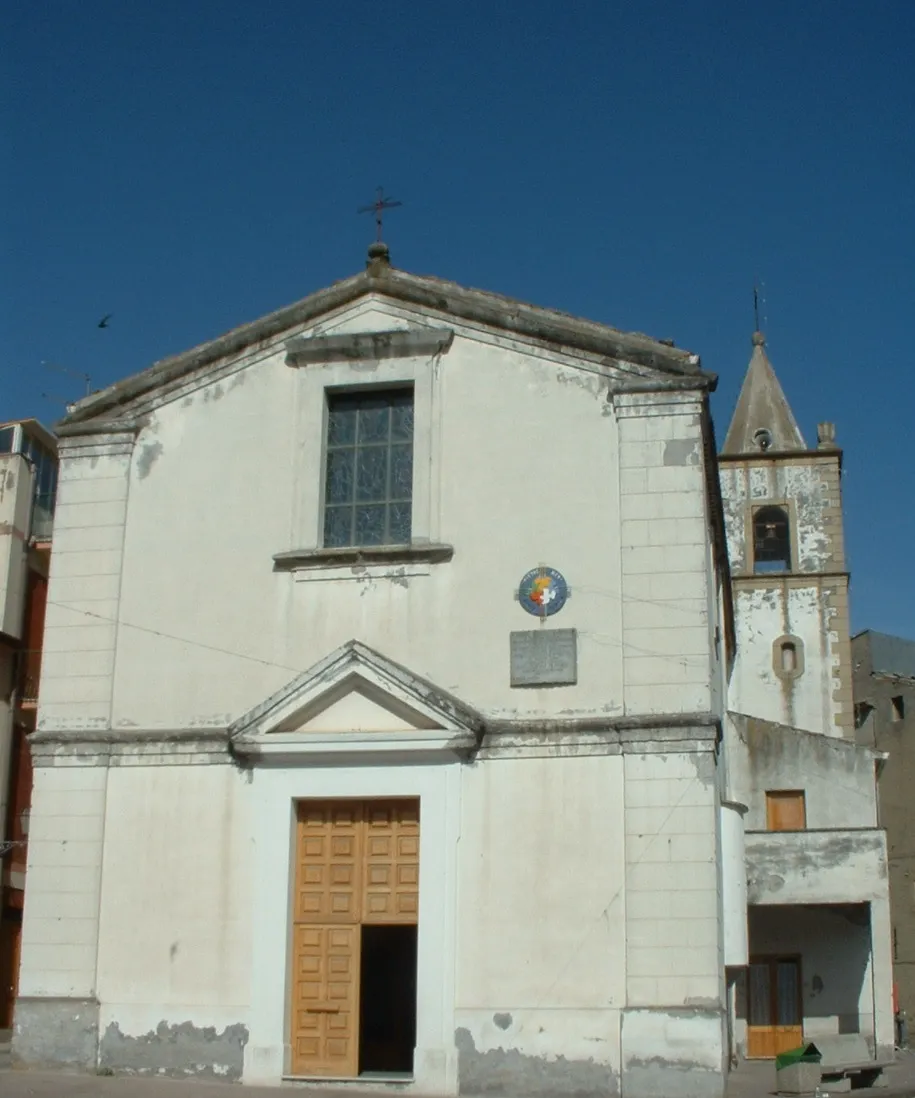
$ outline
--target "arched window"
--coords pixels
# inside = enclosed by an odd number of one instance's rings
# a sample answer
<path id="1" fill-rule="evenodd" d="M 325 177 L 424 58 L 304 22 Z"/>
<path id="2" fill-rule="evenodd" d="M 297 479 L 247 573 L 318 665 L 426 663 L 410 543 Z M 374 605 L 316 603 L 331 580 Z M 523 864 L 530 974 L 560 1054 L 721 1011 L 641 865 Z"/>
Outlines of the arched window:
<path id="1" fill-rule="evenodd" d="M 756 511 L 753 518 L 754 558 L 754 572 L 758 573 L 791 571 L 790 523 L 786 510 L 776 506 L 767 506 Z"/>

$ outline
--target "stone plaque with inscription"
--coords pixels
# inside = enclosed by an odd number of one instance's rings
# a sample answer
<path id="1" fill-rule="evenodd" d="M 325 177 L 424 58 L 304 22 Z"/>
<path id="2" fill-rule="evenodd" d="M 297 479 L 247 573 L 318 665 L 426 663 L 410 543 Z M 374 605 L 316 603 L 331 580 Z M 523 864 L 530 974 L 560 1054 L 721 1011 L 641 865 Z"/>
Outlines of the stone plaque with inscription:
<path id="1" fill-rule="evenodd" d="M 573 685 L 577 683 L 577 631 L 573 629 L 541 629 L 537 630 L 512 631 L 510 635 L 511 687 L 536 686 Z"/>

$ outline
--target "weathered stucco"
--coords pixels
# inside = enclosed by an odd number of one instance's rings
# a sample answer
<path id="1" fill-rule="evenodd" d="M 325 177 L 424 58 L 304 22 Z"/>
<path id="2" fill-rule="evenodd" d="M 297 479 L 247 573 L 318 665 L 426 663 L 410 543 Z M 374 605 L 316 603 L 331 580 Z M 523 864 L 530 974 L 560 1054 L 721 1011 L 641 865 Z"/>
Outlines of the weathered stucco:
<path id="1" fill-rule="evenodd" d="M 685 1008 L 631 1009 L 624 1012 L 622 1022 L 622 1093 L 631 1098 L 719 1098 L 725 1091 L 726 1021 L 723 1006 L 697 1006 Z"/>
<path id="2" fill-rule="evenodd" d="M 748 808 L 746 830 L 757 831 L 767 828 L 765 793 L 771 790 L 804 789 L 807 827 L 813 829 L 840 828 L 873 828 L 877 826 L 877 804 L 875 780 L 875 762 L 873 753 L 847 741 L 803 731 L 783 725 L 731 712 L 728 724 L 728 770 L 734 789 Z"/>
<path id="3" fill-rule="evenodd" d="M 458 1053 L 458 1093 L 472 1095 L 490 1095 L 499 1098 L 530 1095 L 534 1098 L 549 1098 L 554 1095 L 564 1098 L 595 1098 L 619 1094 L 619 1080 L 608 1065 L 590 1060 L 574 1060 L 562 1055 L 543 1056 L 527 1055 L 514 1048 L 494 1048 L 478 1052 L 469 1029 L 459 1028 L 455 1033 L 455 1043 Z"/>
<path id="4" fill-rule="evenodd" d="M 201 1078 L 236 1082 L 241 1079 L 245 1044 L 248 1038 L 248 1030 L 241 1024 L 229 1026 L 219 1033 L 214 1027 L 198 1027 L 189 1022 L 172 1024 L 162 1021 L 153 1031 L 137 1036 L 122 1033 L 116 1022 L 109 1023 L 99 1043 L 98 1063 L 100 1069 L 128 1074 L 164 1076 L 175 1078 Z"/>
<path id="5" fill-rule="evenodd" d="M 34 997 L 20 995 L 16 1002 L 11 1056 L 14 1066 L 26 1068 L 58 1067 L 94 1070 L 97 1065 L 99 1004 L 94 998 L 81 999 L 44 996 Z"/>
<path id="6" fill-rule="evenodd" d="M 747 832 L 745 841 L 747 862 L 748 898 L 750 904 L 802 904 L 859 902 L 864 901 L 885 904 L 888 896 L 885 835 L 877 829 L 852 830 L 844 831 L 831 829 L 825 831 Z"/>
<path id="7" fill-rule="evenodd" d="M 731 709 L 813 732 L 852 738 L 851 662 L 849 640 L 848 577 L 846 571 L 841 503 L 840 452 L 831 449 L 785 453 L 733 455 L 721 459 L 720 474 L 729 557 L 734 580 L 737 657 L 730 684 L 728 705 Z M 791 568 L 788 572 L 754 574 L 753 549 L 753 516 L 755 508 L 772 503 L 785 509 L 790 524 Z M 777 645 L 784 637 L 799 645 L 797 674 L 781 673 Z"/>

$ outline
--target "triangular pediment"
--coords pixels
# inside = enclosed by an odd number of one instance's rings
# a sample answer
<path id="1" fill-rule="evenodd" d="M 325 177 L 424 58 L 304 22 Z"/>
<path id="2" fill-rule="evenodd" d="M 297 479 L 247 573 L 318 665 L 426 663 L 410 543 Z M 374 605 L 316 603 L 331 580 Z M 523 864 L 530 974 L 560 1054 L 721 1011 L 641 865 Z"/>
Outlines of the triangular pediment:
<path id="1" fill-rule="evenodd" d="M 643 380 L 672 382 L 704 389 L 715 380 L 700 368 L 698 356 L 671 344 L 550 309 L 527 304 L 496 293 L 469 288 L 437 278 L 410 274 L 385 264 L 374 263 L 367 270 L 189 350 L 165 359 L 74 404 L 57 427 L 59 435 L 136 429 L 144 410 L 182 391 L 184 386 L 206 384 L 232 369 L 253 352 L 259 360 L 267 351 L 281 353 L 287 340 L 340 338 L 364 332 L 379 336 L 428 329 L 425 342 L 462 325 L 480 333 L 520 340 L 529 345 L 588 360 L 591 368 L 612 369 L 615 362 L 625 374 Z M 394 340 L 398 353 L 410 353 L 410 340 Z M 422 337 L 417 343 L 427 353 Z"/>
<path id="2" fill-rule="evenodd" d="M 229 733 L 238 752 L 267 756 L 383 750 L 461 750 L 477 745 L 482 726 L 480 715 L 457 699 L 358 641 L 349 642 L 236 721 Z"/>
<path id="3" fill-rule="evenodd" d="M 374 733 L 411 732 L 441 728 L 441 724 L 429 712 L 424 712 L 383 690 L 374 682 L 355 672 L 334 689 L 324 692 L 292 714 L 271 730 L 273 734 L 295 732 L 325 734 L 330 733 Z"/>

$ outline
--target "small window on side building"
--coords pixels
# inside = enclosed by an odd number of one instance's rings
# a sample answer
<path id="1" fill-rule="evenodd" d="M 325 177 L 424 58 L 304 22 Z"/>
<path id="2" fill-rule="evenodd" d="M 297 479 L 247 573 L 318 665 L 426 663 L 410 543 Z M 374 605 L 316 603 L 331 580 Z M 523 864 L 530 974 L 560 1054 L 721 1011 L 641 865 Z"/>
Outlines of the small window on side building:
<path id="1" fill-rule="evenodd" d="M 803 641 L 799 637 L 791 635 L 785 635 L 774 640 L 772 651 L 773 669 L 778 677 L 787 680 L 797 679 L 803 674 L 805 665 Z"/>
<path id="2" fill-rule="evenodd" d="M 761 573 L 791 571 L 791 543 L 789 518 L 785 508 L 774 506 L 766 506 L 755 512 L 753 518 L 753 548 L 754 572 Z"/>
<path id="3" fill-rule="evenodd" d="M 801 790 L 766 791 L 767 827 L 769 831 L 797 831 L 806 829 L 806 814 L 805 793 Z"/>
<path id="4" fill-rule="evenodd" d="M 891 703 L 892 717 L 893 721 L 903 721 L 905 718 L 905 701 L 904 696 L 900 695 L 891 697 Z"/>

